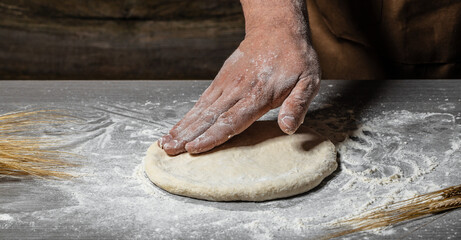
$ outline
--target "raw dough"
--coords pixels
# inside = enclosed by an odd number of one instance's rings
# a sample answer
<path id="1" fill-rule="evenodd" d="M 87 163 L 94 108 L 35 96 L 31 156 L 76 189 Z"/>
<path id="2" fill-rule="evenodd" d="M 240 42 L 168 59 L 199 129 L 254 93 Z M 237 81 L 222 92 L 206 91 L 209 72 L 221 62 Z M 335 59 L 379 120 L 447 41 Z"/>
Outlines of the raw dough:
<path id="1" fill-rule="evenodd" d="M 251 201 L 261 201 L 291 196 L 308 191 L 318 185 L 323 179 L 334 171 L 337 167 L 335 146 L 329 141 L 303 126 L 294 135 L 286 135 L 279 128 L 276 122 L 270 121 L 258 121 L 241 134 L 236 136 L 223 145 L 207 153 L 196 155 L 186 153 L 173 157 L 169 156 L 155 143 L 149 147 L 145 160 L 145 169 L 150 180 L 158 186 L 171 193 L 201 199 L 220 201 L 232 201 L 236 200 Z"/>

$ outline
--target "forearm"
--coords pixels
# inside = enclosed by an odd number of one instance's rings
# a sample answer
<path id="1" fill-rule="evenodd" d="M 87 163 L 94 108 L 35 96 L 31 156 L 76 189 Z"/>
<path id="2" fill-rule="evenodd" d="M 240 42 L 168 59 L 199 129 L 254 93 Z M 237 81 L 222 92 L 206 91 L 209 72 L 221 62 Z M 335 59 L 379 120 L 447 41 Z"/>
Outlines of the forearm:
<path id="1" fill-rule="evenodd" d="M 310 33 L 309 32 L 307 12 L 307 8 L 304 0 L 241 0 L 246 23 L 246 30 L 247 34 L 256 29 L 270 30 L 276 28 L 283 28 L 297 34 L 301 34 L 309 37 Z"/>

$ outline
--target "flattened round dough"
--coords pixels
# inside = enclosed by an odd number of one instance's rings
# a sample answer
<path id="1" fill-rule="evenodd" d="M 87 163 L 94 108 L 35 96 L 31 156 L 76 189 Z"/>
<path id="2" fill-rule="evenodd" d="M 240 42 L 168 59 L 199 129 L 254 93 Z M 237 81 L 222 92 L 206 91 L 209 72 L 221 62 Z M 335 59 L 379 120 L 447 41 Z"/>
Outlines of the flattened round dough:
<path id="1" fill-rule="evenodd" d="M 236 136 L 223 145 L 207 153 L 196 155 L 186 153 L 176 156 L 169 156 L 155 143 L 149 147 L 145 160 L 145 169 L 150 180 L 158 186 L 171 193 L 201 199 L 217 201 L 261 201 L 291 196 L 305 192 L 317 186 L 323 179 L 334 171 L 337 167 L 335 146 L 329 141 L 305 127 L 301 127 L 294 135 L 287 135 L 282 132 L 275 121 L 258 121 L 241 134 Z"/>

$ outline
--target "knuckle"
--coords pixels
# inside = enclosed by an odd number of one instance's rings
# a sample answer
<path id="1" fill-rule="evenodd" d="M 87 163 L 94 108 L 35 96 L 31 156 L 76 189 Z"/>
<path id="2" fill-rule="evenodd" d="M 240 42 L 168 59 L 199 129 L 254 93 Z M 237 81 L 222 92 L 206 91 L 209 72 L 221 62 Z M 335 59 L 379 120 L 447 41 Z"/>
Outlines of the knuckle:
<path id="1" fill-rule="evenodd" d="M 222 132 L 226 134 L 227 135 L 234 135 L 236 132 L 236 126 L 238 123 L 239 122 L 235 121 L 235 116 L 229 113 L 225 113 L 220 116 L 218 121 L 217 122 L 217 127 L 221 128 Z"/>
<path id="2" fill-rule="evenodd" d="M 233 122 L 233 117 L 230 113 L 226 112 L 222 114 L 219 117 L 218 121 L 223 124 L 232 124 Z"/>
<path id="3" fill-rule="evenodd" d="M 295 96 L 295 100 L 293 105 L 294 109 L 294 110 L 298 111 L 302 111 L 308 106 L 308 102 L 306 98 L 296 97 Z"/>
<path id="4" fill-rule="evenodd" d="M 311 77 L 311 82 L 312 86 L 314 89 L 318 89 L 320 86 L 321 79 L 320 78 L 319 74 L 315 74 L 315 75 Z"/>
<path id="5" fill-rule="evenodd" d="M 206 115 L 202 118 L 203 122 L 208 123 L 206 124 L 211 124 L 215 122 L 216 120 L 216 116 L 213 114 L 208 114 Z"/>

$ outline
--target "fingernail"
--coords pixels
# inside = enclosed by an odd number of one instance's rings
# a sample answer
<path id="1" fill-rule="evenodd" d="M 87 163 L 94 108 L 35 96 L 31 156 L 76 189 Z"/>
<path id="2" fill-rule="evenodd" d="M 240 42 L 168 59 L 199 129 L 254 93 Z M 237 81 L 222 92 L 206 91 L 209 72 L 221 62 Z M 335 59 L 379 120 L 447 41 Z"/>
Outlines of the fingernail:
<path id="1" fill-rule="evenodd" d="M 158 145 L 161 147 L 163 147 L 163 145 L 165 141 L 165 136 L 161 137 L 158 141 Z"/>
<path id="2" fill-rule="evenodd" d="M 198 137 L 197 138 L 190 142 L 185 145 L 185 148 L 188 152 L 193 153 L 197 153 L 199 152 L 197 148 L 200 144 L 201 142 L 205 140 L 205 137 L 203 135 Z"/>
<path id="3" fill-rule="evenodd" d="M 177 148 L 178 142 L 177 140 L 174 140 L 167 142 L 163 145 L 163 149 L 172 149 Z"/>
<path id="4" fill-rule="evenodd" d="M 285 126 L 285 132 L 287 132 L 289 134 L 293 134 L 295 132 L 296 128 L 295 118 L 291 116 L 285 116 L 282 118 L 282 122 Z"/>
<path id="5" fill-rule="evenodd" d="M 165 144 L 171 140 L 172 136 L 169 134 L 165 135 L 159 140 L 159 142 L 160 145 L 163 149 L 164 145 Z"/>
<path id="6" fill-rule="evenodd" d="M 193 151 L 195 149 L 196 145 L 197 145 L 195 141 L 194 141 L 187 143 L 185 146 L 186 151 L 189 152 Z"/>

